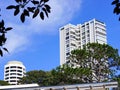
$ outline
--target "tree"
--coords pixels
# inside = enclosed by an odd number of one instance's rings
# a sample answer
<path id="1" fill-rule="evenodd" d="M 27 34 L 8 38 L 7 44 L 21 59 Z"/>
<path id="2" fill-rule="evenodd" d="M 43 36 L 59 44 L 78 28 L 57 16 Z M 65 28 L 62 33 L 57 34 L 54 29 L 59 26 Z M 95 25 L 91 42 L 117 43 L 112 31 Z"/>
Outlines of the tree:
<path id="1" fill-rule="evenodd" d="M 120 1 L 118 0 L 114 0 L 112 3 L 112 5 L 115 5 L 115 7 L 113 11 L 114 14 L 119 15 L 120 13 Z M 119 20 L 120 22 L 120 18 L 119 16 Z"/>
<path id="2" fill-rule="evenodd" d="M 0 81 L 0 86 L 9 85 L 10 85 L 8 82 L 1 80 Z"/>
<path id="3" fill-rule="evenodd" d="M 69 67 L 66 65 L 62 65 L 64 66 L 60 66 L 55 69 L 52 70 L 51 73 L 53 77 L 52 79 L 53 83 L 52 81 L 51 85 L 60 85 L 71 84 L 75 83 L 74 84 L 79 81 L 75 79 L 73 79 L 73 77 L 75 73 L 74 72 L 74 68 Z M 80 82 L 81 82 L 81 81 L 80 80 Z"/>
<path id="4" fill-rule="evenodd" d="M 110 76 L 114 74 L 115 68 L 118 69 L 119 69 L 120 64 L 120 60 L 118 52 L 118 50 L 113 48 L 110 46 L 106 44 L 90 43 L 86 45 L 85 45 L 83 49 L 81 49 L 73 50 L 71 53 L 69 62 L 70 62 L 69 64 L 75 67 L 77 66 L 83 68 L 90 68 L 91 72 L 92 72 L 90 78 L 89 76 L 89 80 L 92 81 L 96 80 L 94 81 L 96 82 L 102 82 L 106 80 L 109 80 L 107 79 L 111 77 Z M 91 77 L 93 77 L 92 80 L 90 80 Z"/>
<path id="5" fill-rule="evenodd" d="M 30 17 L 31 14 L 33 19 L 34 18 L 38 16 L 38 14 L 43 21 L 45 17 L 45 14 L 48 18 L 48 15 L 51 11 L 51 7 L 46 3 L 50 0 L 16 0 L 14 1 L 18 4 L 16 5 L 10 5 L 5 9 L 10 9 L 14 10 L 14 16 L 19 15 L 17 14 L 21 14 L 20 17 L 21 22 L 23 23 L 25 22 L 25 18 L 28 17 Z M 8 52 L 7 48 L 4 47 L 4 43 L 5 44 L 7 39 L 6 37 L 6 33 L 11 30 L 12 30 L 12 27 L 5 28 L 4 24 L 5 26 L 5 23 L 3 19 L 0 21 L 0 55 L 3 56 L 3 50 L 7 51 Z M 0 13 L 0 17 L 2 16 Z M 1 7 L 0 10 L 1 12 Z"/>
<path id="6" fill-rule="evenodd" d="M 41 86 L 43 86 L 43 81 L 46 76 L 46 72 L 41 70 L 33 70 L 35 71 L 30 71 L 26 73 L 26 76 L 21 79 L 18 83 L 21 84 L 26 84 L 37 83 Z"/>
<path id="7" fill-rule="evenodd" d="M 89 68 L 74 67 L 70 66 L 66 64 L 65 64 L 61 66 L 60 66 L 55 69 L 52 70 L 51 73 L 53 77 L 53 82 L 54 80 L 53 85 L 60 85 L 71 84 L 86 83 L 88 82 L 84 79 L 87 79 L 85 78 L 89 76 L 91 72 Z M 56 81 L 57 79 L 57 83 Z"/>
<path id="8" fill-rule="evenodd" d="M 20 78 L 19 84 L 24 84 L 37 83 L 41 86 L 49 86 L 58 85 L 73 84 L 84 83 L 88 82 L 85 80 L 90 74 L 88 73 L 92 73 L 91 72 L 89 68 L 74 68 L 70 67 L 67 65 L 62 65 L 64 66 L 60 66 L 50 71 L 45 71 L 47 72 L 40 70 L 30 71 L 26 73 L 26 76 L 21 79 Z"/>

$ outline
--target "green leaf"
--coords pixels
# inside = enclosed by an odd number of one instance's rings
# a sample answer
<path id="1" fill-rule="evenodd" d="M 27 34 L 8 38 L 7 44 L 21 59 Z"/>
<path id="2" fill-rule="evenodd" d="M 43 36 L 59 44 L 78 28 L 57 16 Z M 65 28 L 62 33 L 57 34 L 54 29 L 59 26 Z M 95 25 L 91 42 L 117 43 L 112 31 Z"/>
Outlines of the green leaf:
<path id="1" fill-rule="evenodd" d="M 113 4 L 111 5 L 116 4 L 120 1 L 118 0 L 115 0 L 111 3 Z"/>
<path id="2" fill-rule="evenodd" d="M 120 10 L 118 6 L 116 8 L 115 6 L 113 13 L 116 13 L 118 15 L 120 12 Z"/>
<path id="3" fill-rule="evenodd" d="M 15 0 L 17 3 L 22 2 L 22 0 Z"/>
<path id="4" fill-rule="evenodd" d="M 45 3 L 49 1 L 50 0 L 44 0 Z"/>
<path id="5" fill-rule="evenodd" d="M 6 49 L 8 48 L 3 48 L 3 50 L 5 50 L 6 52 L 10 52 Z"/>
<path id="6" fill-rule="evenodd" d="M 31 1 L 34 5 L 39 4 L 39 1 L 38 1 L 32 0 L 34 1 Z"/>
<path id="7" fill-rule="evenodd" d="M 44 13 L 42 11 L 40 14 L 40 17 L 43 21 L 44 19 Z"/>
<path id="8" fill-rule="evenodd" d="M 1 49 L 0 50 L 0 55 L 3 56 L 3 53 Z"/>
<path id="9" fill-rule="evenodd" d="M 7 39 L 5 38 L 5 34 L 3 33 L 1 37 L 1 38 L 3 45 L 5 43 Z"/>
<path id="10" fill-rule="evenodd" d="M 45 8 L 42 8 L 42 9 L 45 13 L 48 18 L 48 14 Z"/>
<path id="11" fill-rule="evenodd" d="M 3 27 L 4 27 L 4 21 L 3 19 L 0 23 L 0 28 Z"/>
<path id="12" fill-rule="evenodd" d="M 41 0 L 40 3 L 40 4 L 45 1 L 43 0 Z"/>
<path id="13" fill-rule="evenodd" d="M 27 7 L 27 8 L 30 12 L 34 13 L 35 7 Z"/>
<path id="14" fill-rule="evenodd" d="M 29 12 L 25 9 L 24 10 L 24 14 L 25 16 L 29 16 Z"/>
<path id="15" fill-rule="evenodd" d="M 50 13 L 51 6 L 50 8 L 50 6 L 46 4 L 45 6 L 47 11 Z"/>
<path id="16" fill-rule="evenodd" d="M 19 8 L 19 4 L 18 6 L 17 4 L 16 9 L 14 12 L 14 16 L 15 16 L 20 12 Z"/>
<path id="17" fill-rule="evenodd" d="M 17 7 L 13 5 L 11 5 L 6 8 L 7 9 L 15 9 Z"/>
<path id="18" fill-rule="evenodd" d="M 23 12 L 20 17 L 21 21 L 24 22 L 25 20 L 25 16 Z"/>
<path id="19" fill-rule="evenodd" d="M 120 18 L 119 16 L 119 20 L 120 22 Z"/>
<path id="20" fill-rule="evenodd" d="M 27 0 L 23 0 L 24 4 Z"/>
<path id="21" fill-rule="evenodd" d="M 9 31 L 14 28 L 11 27 L 9 27 L 5 29 L 5 31 Z"/>
<path id="22" fill-rule="evenodd" d="M 33 15 L 33 19 L 34 18 L 38 15 L 39 11 L 39 9 L 36 9 Z"/>

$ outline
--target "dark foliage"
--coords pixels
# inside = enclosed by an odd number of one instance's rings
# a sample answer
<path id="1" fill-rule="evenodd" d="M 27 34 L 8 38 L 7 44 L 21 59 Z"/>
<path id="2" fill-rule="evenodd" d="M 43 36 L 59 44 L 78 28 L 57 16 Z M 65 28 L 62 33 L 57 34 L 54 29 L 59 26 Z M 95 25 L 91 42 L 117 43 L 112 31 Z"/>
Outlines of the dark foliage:
<path id="1" fill-rule="evenodd" d="M 0 86 L 10 85 L 9 84 L 9 83 L 5 81 L 1 80 L 0 81 Z"/>
<path id="2" fill-rule="evenodd" d="M 0 22 L 0 55 L 3 56 L 3 51 L 1 50 L 4 50 L 8 52 L 7 48 L 3 47 L 3 46 L 5 43 L 7 39 L 5 34 L 9 31 L 12 30 L 12 27 L 7 27 L 7 29 L 4 25 L 4 20 L 3 20 L 1 21 Z"/>
<path id="3" fill-rule="evenodd" d="M 14 16 L 18 15 L 21 11 L 22 12 L 20 16 L 21 21 L 24 22 L 26 17 L 29 17 L 31 12 L 32 16 L 32 18 L 34 18 L 38 16 L 39 15 L 42 20 L 44 20 L 44 16 L 45 14 L 48 18 L 48 13 L 50 13 L 50 11 L 51 7 L 47 4 L 46 3 L 50 0 L 39 0 L 41 1 L 35 0 L 15 0 L 17 4 L 18 5 L 11 5 L 6 8 L 7 9 L 14 9 Z M 28 3 L 32 3 L 33 6 L 27 6 Z"/>
<path id="4" fill-rule="evenodd" d="M 46 3 L 50 0 L 16 0 L 14 1 L 18 4 L 16 5 L 9 5 L 6 9 L 12 10 L 10 9 L 14 10 L 14 16 L 18 15 L 19 13 L 20 15 L 20 19 L 22 23 L 24 23 L 26 18 L 26 17 L 30 17 L 31 14 L 33 19 L 34 18 L 38 16 L 39 14 L 39 16 L 43 21 L 45 17 L 45 14 L 48 18 L 48 13 L 52 12 L 51 11 L 51 7 Z M 3 47 L 6 42 L 7 39 L 6 36 L 7 31 L 9 31 L 13 28 L 11 27 L 5 28 L 4 24 L 5 24 L 4 20 L 2 19 L 0 22 L 0 55 L 3 56 L 3 50 L 8 52 L 7 48 Z M 1 14 L 0 12 L 0 16 L 1 18 Z M 1 7 L 0 10 L 1 12 Z"/>
<path id="5" fill-rule="evenodd" d="M 36 83 L 40 85 L 41 86 L 52 86 L 59 85 L 74 84 L 83 83 L 87 83 L 85 80 L 87 76 L 88 78 L 90 72 L 91 74 L 91 72 L 88 68 L 84 69 L 86 68 L 73 68 L 66 65 L 62 65 L 64 66 L 60 66 L 50 71 L 48 71 L 36 70 L 27 72 L 25 77 L 21 78 L 18 83 L 21 84 L 27 84 Z"/>
<path id="6" fill-rule="evenodd" d="M 90 70 L 94 73 L 91 73 L 91 76 L 90 75 L 89 80 L 90 80 L 95 82 L 102 82 L 106 81 L 111 80 L 111 76 L 112 78 L 115 74 L 115 71 L 120 70 L 120 57 L 117 49 L 115 49 L 112 47 L 106 44 L 92 43 L 87 43 L 89 44 L 85 45 L 83 49 L 77 49 L 72 51 L 69 59 L 69 63 L 67 63 L 74 67 L 77 66 L 81 67 L 82 68 L 90 68 Z M 93 78 L 95 79 L 91 80 L 91 77 L 95 77 Z"/>
<path id="7" fill-rule="evenodd" d="M 120 1 L 118 0 L 114 0 L 112 3 L 112 5 L 115 5 L 115 7 L 113 11 L 114 14 L 119 15 L 120 13 Z M 120 18 L 119 16 L 119 20 L 120 22 Z"/>

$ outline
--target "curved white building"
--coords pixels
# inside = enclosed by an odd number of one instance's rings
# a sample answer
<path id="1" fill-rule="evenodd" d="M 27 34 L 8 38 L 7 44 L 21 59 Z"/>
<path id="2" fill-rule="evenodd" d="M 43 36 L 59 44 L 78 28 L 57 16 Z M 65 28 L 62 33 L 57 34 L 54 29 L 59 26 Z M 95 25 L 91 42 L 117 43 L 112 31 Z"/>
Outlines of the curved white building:
<path id="1" fill-rule="evenodd" d="M 26 69 L 22 62 L 18 61 L 9 61 L 4 67 L 4 80 L 13 85 L 17 85 L 18 80 L 24 76 L 25 76 L 26 70 Z"/>

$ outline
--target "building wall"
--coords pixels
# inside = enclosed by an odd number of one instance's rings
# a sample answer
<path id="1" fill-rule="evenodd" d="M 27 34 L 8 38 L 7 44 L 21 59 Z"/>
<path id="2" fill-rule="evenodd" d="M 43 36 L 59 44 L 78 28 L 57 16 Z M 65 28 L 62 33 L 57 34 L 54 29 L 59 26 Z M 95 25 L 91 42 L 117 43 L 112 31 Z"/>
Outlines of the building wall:
<path id="1" fill-rule="evenodd" d="M 25 76 L 26 70 L 26 69 L 22 62 L 16 61 L 9 61 L 4 67 L 4 80 L 13 85 L 17 85 L 18 80 L 24 76 Z"/>
<path id="2" fill-rule="evenodd" d="M 102 22 L 95 19 L 94 19 L 92 20 L 91 20 L 82 24 L 75 25 L 69 24 L 64 26 L 60 28 L 60 65 L 61 65 L 67 62 L 69 56 L 71 51 L 75 49 L 81 48 L 82 49 L 84 45 L 86 45 L 88 43 L 97 43 L 97 42 L 101 44 L 107 44 L 106 30 L 106 26 L 105 23 Z"/>

